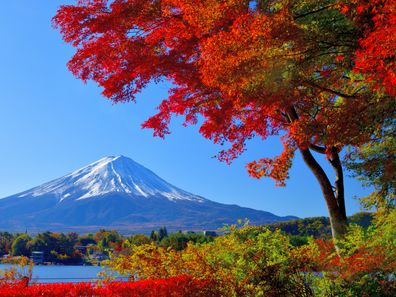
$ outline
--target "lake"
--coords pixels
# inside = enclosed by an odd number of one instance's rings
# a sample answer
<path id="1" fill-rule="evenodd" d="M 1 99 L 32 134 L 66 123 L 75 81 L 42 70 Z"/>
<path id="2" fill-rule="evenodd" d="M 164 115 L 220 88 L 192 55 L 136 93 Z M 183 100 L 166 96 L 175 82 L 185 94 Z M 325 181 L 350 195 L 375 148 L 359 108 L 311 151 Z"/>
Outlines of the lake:
<path id="1" fill-rule="evenodd" d="M 42 265 L 38 265 L 33 267 L 33 277 L 32 281 L 39 283 L 48 283 L 71 282 L 84 282 L 95 281 L 99 280 L 98 273 L 105 268 L 102 266 L 59 266 L 55 265 L 49 266 Z M 0 270 L 4 270 L 13 266 L 10 264 L 0 264 Z"/>

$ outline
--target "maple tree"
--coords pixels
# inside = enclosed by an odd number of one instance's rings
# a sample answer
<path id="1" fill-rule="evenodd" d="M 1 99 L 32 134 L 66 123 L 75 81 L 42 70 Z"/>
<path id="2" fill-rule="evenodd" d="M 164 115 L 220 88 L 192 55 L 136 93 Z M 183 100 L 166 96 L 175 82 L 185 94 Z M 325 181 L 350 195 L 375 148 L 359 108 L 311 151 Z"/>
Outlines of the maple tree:
<path id="1" fill-rule="evenodd" d="M 357 147 L 370 142 L 374 131 L 387 119 L 394 117 L 396 85 L 395 64 L 395 2 L 384 0 L 351 0 L 347 1 L 327 0 L 277 0 L 271 1 L 216 0 L 78 0 L 76 4 L 61 6 L 53 20 L 65 39 L 78 49 L 68 65 L 72 73 L 83 80 L 95 80 L 103 89 L 103 95 L 115 102 L 134 101 L 137 93 L 151 82 L 170 81 L 173 85 L 168 97 L 158 106 L 159 112 L 143 123 L 143 127 L 154 129 L 154 135 L 162 137 L 169 133 L 168 125 L 173 115 L 185 115 L 185 124 L 201 123 L 200 134 L 220 144 L 230 143 L 230 147 L 219 153 L 219 159 L 230 162 L 244 151 L 246 142 L 255 136 L 264 140 L 271 136 L 280 136 L 284 149 L 278 157 L 256 160 L 247 165 L 250 175 L 257 178 L 265 176 L 273 178 L 280 185 L 285 185 L 295 152 L 299 151 L 320 185 L 328 208 L 334 238 L 340 238 L 345 234 L 347 223 L 344 196 L 343 167 L 340 156 L 342 149 L 348 146 Z M 331 182 L 329 176 L 318 162 L 313 152 L 324 155 L 335 172 L 335 181 Z"/>

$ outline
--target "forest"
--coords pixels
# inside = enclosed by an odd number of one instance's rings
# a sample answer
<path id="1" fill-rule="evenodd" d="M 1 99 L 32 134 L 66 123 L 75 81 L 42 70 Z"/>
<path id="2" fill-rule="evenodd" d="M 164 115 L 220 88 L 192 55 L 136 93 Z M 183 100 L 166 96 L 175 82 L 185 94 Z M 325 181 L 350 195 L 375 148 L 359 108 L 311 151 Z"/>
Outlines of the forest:
<path id="1" fill-rule="evenodd" d="M 21 257 L 31 258 L 33 252 L 43 252 L 43 264 L 51 265 L 55 264 L 72 265 L 98 265 L 98 258 L 108 259 L 110 253 L 118 252 L 122 252 L 128 244 L 133 244 L 137 245 L 155 243 L 160 246 L 177 250 L 181 250 L 185 248 L 188 242 L 197 243 L 204 243 L 213 241 L 213 236 L 204 235 L 203 232 L 180 232 L 168 234 L 166 227 L 163 227 L 158 230 L 153 230 L 150 235 L 146 234 L 135 234 L 128 236 L 123 236 L 115 230 L 106 230 L 102 229 L 94 234 L 93 233 L 82 235 L 72 232 L 66 234 L 62 233 L 46 232 L 34 235 L 30 235 L 26 233 L 14 234 L 7 232 L 0 232 L 0 255 L 2 263 L 18 263 Z"/>
<path id="2" fill-rule="evenodd" d="M 13 235 L 5 232 L 1 233 L 1 248 L 3 253 L 8 251 L 15 255 L 14 262 L 28 264 L 29 251 L 39 248 L 43 249 L 47 263 L 81 264 L 83 260 L 92 265 L 99 264 L 91 257 L 95 253 L 104 253 L 107 257 L 100 263 L 107 268 L 101 274 L 105 281 L 98 286 L 92 283 L 48 285 L 30 284 L 26 287 L 27 276 L 16 272 L 4 272 L 0 285 L 0 293 L 4 296 L 41 296 L 51 290 L 86 296 L 97 294 L 120 294 L 115 296 L 175 296 L 171 294 L 188 294 L 176 296 L 393 296 L 396 291 L 396 284 L 394 271 L 396 263 L 395 226 L 396 217 L 394 211 L 380 216 L 369 213 L 359 213 L 348 218 L 352 222 L 346 237 L 338 243 L 339 251 L 332 242 L 329 219 L 325 217 L 310 218 L 261 226 L 250 226 L 247 221 L 225 227 L 218 231 L 218 236 L 206 236 L 202 233 L 188 232 L 168 233 L 165 227 L 152 231 L 150 235 L 136 234 L 124 237 L 114 231 L 101 230 L 94 234 L 78 236 L 74 233 L 64 234 L 45 232 L 31 238 L 26 234 Z M 118 274 L 128 278 L 131 282 L 121 283 L 112 281 Z M 79 248 L 86 244 L 85 255 Z M 21 291 L 24 295 L 11 295 Z"/>
<path id="3" fill-rule="evenodd" d="M 122 253 L 127 246 L 132 245 L 155 244 L 162 247 L 180 251 L 185 249 L 188 244 L 203 244 L 213 242 L 214 238 L 225 233 L 227 227 L 214 231 L 208 232 L 180 231 L 169 234 L 165 226 L 158 230 L 154 230 L 149 234 L 133 234 L 128 236 L 120 234 L 115 230 L 106 230 L 102 229 L 97 232 L 82 235 L 72 232 L 66 234 L 62 233 L 47 232 L 36 234 L 0 232 L 0 255 L 3 263 L 18 262 L 19 257 L 25 257 L 30 258 L 33 251 L 43 252 L 43 262 L 50 264 L 78 265 L 83 264 L 97 264 L 93 256 L 100 254 L 106 257 L 115 252 Z M 256 226 L 256 230 L 262 230 L 280 231 L 289 238 L 292 245 L 296 246 L 308 243 L 309 239 L 331 239 L 331 232 L 329 219 L 325 217 L 314 217 L 270 224 L 262 226 Z M 365 229 L 372 227 L 373 213 L 362 212 L 349 217 L 349 222 Z"/>

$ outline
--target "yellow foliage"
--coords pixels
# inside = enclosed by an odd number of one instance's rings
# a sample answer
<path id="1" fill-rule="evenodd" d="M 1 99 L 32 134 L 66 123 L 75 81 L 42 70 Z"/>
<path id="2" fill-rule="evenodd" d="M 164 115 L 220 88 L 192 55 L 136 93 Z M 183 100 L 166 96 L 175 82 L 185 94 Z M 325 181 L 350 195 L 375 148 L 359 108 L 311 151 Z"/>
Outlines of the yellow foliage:
<path id="1" fill-rule="evenodd" d="M 194 278 L 208 280 L 215 284 L 223 296 L 282 296 L 311 296 L 304 283 L 304 276 L 289 265 L 291 249 L 288 238 L 277 231 L 261 230 L 251 227 L 244 227 L 238 230 L 231 226 L 231 231 L 228 235 L 217 237 L 212 243 L 198 244 L 189 243 L 185 250 L 179 251 L 155 245 L 154 243 L 136 246 L 130 246 L 128 253 L 121 255 L 106 263 L 111 270 L 124 275 L 128 275 L 133 279 L 153 279 L 166 278 L 184 274 L 191 274 Z"/>

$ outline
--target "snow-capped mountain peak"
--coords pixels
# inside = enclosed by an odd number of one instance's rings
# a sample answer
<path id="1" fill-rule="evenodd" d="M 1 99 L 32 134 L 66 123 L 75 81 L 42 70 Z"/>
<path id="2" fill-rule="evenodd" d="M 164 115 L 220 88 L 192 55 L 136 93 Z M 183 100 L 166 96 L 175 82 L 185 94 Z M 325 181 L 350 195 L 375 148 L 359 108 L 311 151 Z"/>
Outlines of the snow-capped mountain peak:
<path id="1" fill-rule="evenodd" d="M 184 191 L 166 182 L 148 169 L 129 158 L 122 156 L 107 156 L 89 165 L 75 171 L 63 177 L 54 180 L 20 194 L 19 197 L 37 197 L 45 195 L 54 195 L 58 197 L 60 202 L 66 199 L 79 200 L 114 193 L 123 193 L 133 196 L 137 196 L 149 198 L 154 197 L 164 197 L 170 200 L 191 200 L 200 202 L 204 200 L 203 198 Z"/>

